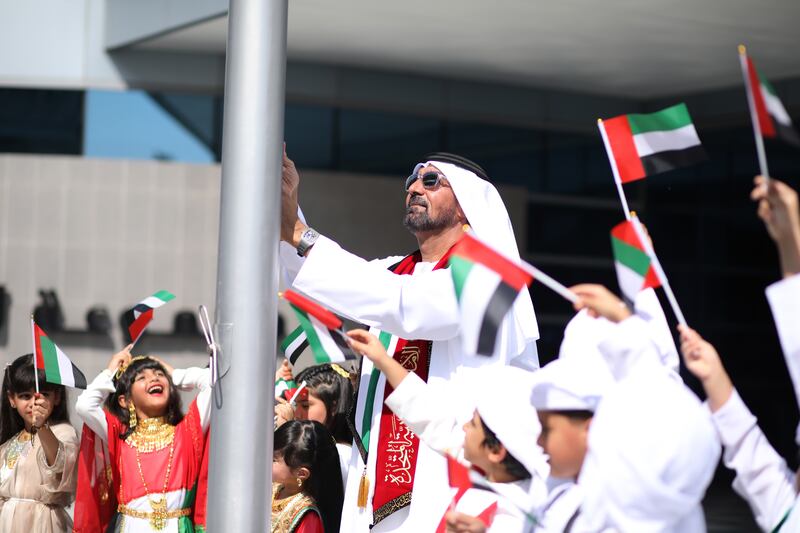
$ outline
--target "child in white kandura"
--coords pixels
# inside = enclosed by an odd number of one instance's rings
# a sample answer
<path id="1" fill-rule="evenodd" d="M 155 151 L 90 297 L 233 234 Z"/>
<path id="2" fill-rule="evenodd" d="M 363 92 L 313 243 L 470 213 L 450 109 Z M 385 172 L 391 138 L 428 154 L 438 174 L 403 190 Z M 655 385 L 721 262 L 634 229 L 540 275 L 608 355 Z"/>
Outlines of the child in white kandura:
<path id="1" fill-rule="evenodd" d="M 69 421 L 65 386 L 47 383 L 43 370 L 38 370 L 39 394 L 35 393 L 33 357 L 29 354 L 20 357 L 6 366 L 2 389 L 3 403 L 0 411 L 0 532 L 56 533 L 71 531 L 72 521 L 66 510 L 74 498 L 76 479 L 76 462 L 78 454 L 78 436 Z"/>
<path id="2" fill-rule="evenodd" d="M 485 473 L 492 491 L 469 489 L 464 491 L 453 488 L 435 501 L 426 502 L 428 523 L 414 525 L 418 531 L 442 531 L 452 527 L 448 520 L 459 520 L 458 512 L 467 517 L 482 516 L 488 532 L 524 532 L 536 518 L 530 511 L 542 504 L 546 497 L 546 480 L 549 470 L 545 456 L 536 442 L 541 428 L 535 411 L 530 403 L 531 373 L 517 368 L 501 367 L 486 370 L 485 380 L 494 386 L 477 394 L 472 418 L 465 422 L 456 420 L 450 386 L 458 387 L 457 381 L 435 387 L 425 383 L 415 374 L 409 372 L 388 355 L 378 339 L 364 330 L 348 331 L 353 348 L 370 360 L 386 376 L 387 382 L 394 388 L 385 403 L 427 445 L 436 450 L 458 455 Z M 450 518 L 448 511 L 458 511 Z"/>
<path id="3" fill-rule="evenodd" d="M 681 328 L 681 348 L 687 367 L 701 382 L 707 395 L 713 421 L 724 448 L 723 459 L 726 466 L 737 472 L 732 488 L 750 504 L 757 523 L 765 532 L 800 532 L 800 473 L 790 470 L 786 462 L 772 447 L 759 427 L 756 419 L 739 396 L 722 364 L 716 349 L 691 328 Z M 797 193 L 785 184 L 772 178 L 767 186 L 759 175 L 750 197 L 759 203 L 758 213 L 778 249 L 783 279 L 769 286 L 766 292 L 797 399 L 800 407 L 800 293 L 800 211 Z M 800 426 L 795 439 L 800 446 Z"/>

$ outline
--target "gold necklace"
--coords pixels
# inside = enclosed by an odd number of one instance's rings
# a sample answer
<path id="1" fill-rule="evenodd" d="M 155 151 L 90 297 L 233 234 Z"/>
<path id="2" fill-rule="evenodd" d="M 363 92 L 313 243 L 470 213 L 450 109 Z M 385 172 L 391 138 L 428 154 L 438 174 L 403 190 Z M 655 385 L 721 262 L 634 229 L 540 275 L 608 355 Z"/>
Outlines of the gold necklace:
<path id="1" fill-rule="evenodd" d="M 149 521 L 152 529 L 158 531 L 162 530 L 166 527 L 167 519 L 167 500 L 166 498 L 167 488 L 172 466 L 174 453 L 174 437 L 170 443 L 168 463 L 163 488 L 161 494 L 155 495 L 151 495 L 144 476 L 140 460 L 140 452 L 138 447 L 134 446 L 138 470 L 149 502 L 152 509 L 152 513 Z"/>
<path id="2" fill-rule="evenodd" d="M 9 445 L 6 455 L 5 463 L 9 470 L 13 470 L 26 446 L 28 443 L 32 443 L 32 435 L 24 429 L 17 434 Z"/>
<path id="3" fill-rule="evenodd" d="M 164 417 L 157 417 L 139 420 L 134 430 L 126 439 L 126 443 L 144 453 L 148 453 L 166 448 L 173 442 L 174 436 L 174 426 L 166 422 Z"/>

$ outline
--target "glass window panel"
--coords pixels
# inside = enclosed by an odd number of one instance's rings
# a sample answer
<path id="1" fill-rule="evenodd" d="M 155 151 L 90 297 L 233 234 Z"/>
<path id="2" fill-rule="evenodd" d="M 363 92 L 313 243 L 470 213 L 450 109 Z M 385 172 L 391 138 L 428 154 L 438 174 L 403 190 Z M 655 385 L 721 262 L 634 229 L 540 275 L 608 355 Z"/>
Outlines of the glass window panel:
<path id="1" fill-rule="evenodd" d="M 189 162 L 206 163 L 215 162 L 215 154 L 202 140 L 144 91 L 128 91 L 120 92 L 92 90 L 87 93 L 84 152 L 88 157 L 171 160 Z"/>

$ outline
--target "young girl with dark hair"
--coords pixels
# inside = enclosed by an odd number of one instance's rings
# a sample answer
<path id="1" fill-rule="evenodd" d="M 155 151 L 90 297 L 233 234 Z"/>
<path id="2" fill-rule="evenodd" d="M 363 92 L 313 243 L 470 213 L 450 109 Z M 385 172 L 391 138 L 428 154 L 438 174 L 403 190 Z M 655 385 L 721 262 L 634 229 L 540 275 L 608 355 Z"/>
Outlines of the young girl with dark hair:
<path id="1" fill-rule="evenodd" d="M 111 358 L 108 366 L 88 387 L 78 399 L 76 410 L 85 423 L 79 472 L 78 494 L 75 511 L 77 532 L 103 531 L 126 532 L 160 531 L 167 532 L 204 531 L 205 489 L 197 484 L 201 476 L 210 412 L 209 369 L 174 369 L 159 359 L 148 356 L 130 357 L 130 345 Z M 201 390 L 184 417 L 178 390 L 195 390 Z M 98 462 L 106 467 L 97 468 Z"/>
<path id="2" fill-rule="evenodd" d="M 338 533 L 344 495 L 339 472 L 338 457 L 331 434 L 320 422 L 306 420 L 293 420 L 282 425 L 275 431 L 272 475 L 273 483 L 272 518 L 272 533 Z"/>
<path id="3" fill-rule="evenodd" d="M 347 474 L 352 452 L 353 436 L 347 424 L 347 417 L 353 402 L 353 387 L 349 377 L 349 373 L 336 363 L 328 363 L 309 367 L 300 372 L 296 378 L 296 383 L 305 383 L 309 395 L 300 397 L 297 401 L 297 407 L 295 413 L 295 418 L 313 420 L 323 424 L 329 431 L 336 442 L 336 446 L 339 457 L 342 479 L 345 486 Z"/>
<path id="4" fill-rule="evenodd" d="M 0 411 L 0 532 L 27 531 L 34 533 L 64 532 L 72 528 L 72 521 L 65 509 L 72 501 L 75 490 L 75 467 L 78 451 L 78 437 L 68 420 L 65 386 L 46 383 L 44 371 L 38 370 L 39 394 L 35 394 L 35 380 L 32 354 L 26 354 L 6 366 L 2 389 L 3 403 Z"/>

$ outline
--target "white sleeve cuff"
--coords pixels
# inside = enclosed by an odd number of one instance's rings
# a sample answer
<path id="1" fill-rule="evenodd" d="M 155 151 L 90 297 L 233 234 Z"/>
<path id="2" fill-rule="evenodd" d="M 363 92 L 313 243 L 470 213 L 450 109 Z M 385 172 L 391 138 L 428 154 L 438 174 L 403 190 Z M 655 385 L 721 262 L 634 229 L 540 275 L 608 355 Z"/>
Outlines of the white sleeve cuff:
<path id="1" fill-rule="evenodd" d="M 105 368 L 89 385 L 88 388 L 91 389 L 104 392 L 108 394 L 112 394 L 116 391 L 116 387 L 113 381 L 115 373 Z"/>
<path id="2" fill-rule="evenodd" d="M 402 418 L 403 408 L 404 405 L 410 405 L 412 400 L 424 393 L 427 389 L 427 385 L 418 375 L 413 372 L 409 372 L 394 391 L 386 398 L 385 403 L 393 412 Z"/>
<path id="3" fill-rule="evenodd" d="M 736 389 L 734 389 L 730 397 L 716 412 L 712 413 L 712 419 L 720 437 L 722 444 L 727 447 L 737 444 L 752 427 L 757 424 L 757 419 L 752 414 L 744 403 Z"/>

